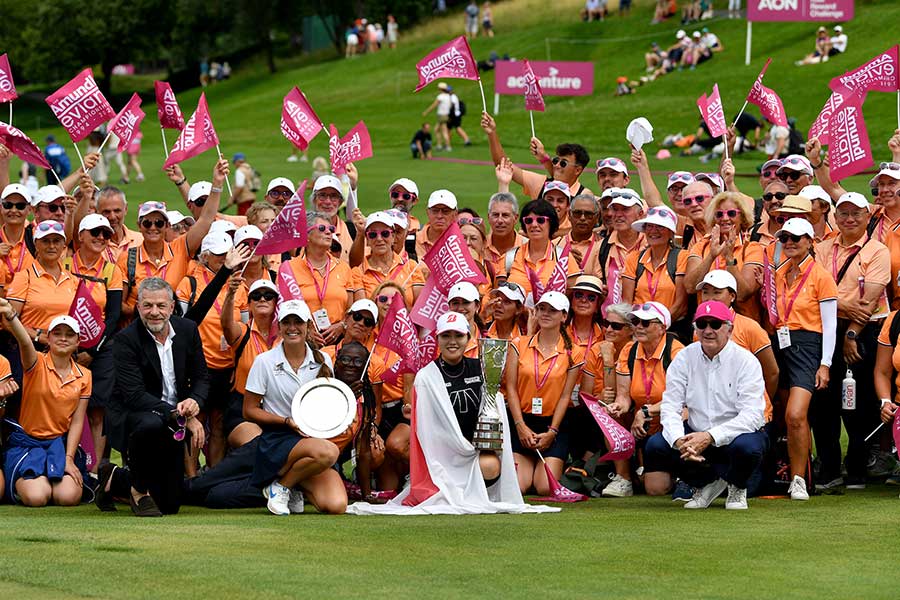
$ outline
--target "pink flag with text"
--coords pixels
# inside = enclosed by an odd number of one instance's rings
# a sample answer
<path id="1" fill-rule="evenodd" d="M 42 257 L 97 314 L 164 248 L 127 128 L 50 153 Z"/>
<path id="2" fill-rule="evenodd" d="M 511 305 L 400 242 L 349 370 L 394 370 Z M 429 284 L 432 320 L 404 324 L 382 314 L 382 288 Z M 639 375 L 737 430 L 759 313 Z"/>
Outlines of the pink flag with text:
<path id="1" fill-rule="evenodd" d="M 583 392 L 579 394 L 581 401 L 585 405 L 600 428 L 606 441 L 608 451 L 600 459 L 601 461 L 612 460 L 623 460 L 628 459 L 633 455 L 635 448 L 635 440 L 631 433 L 611 417 L 600 405 L 595 397 Z"/>
<path id="2" fill-rule="evenodd" d="M 460 36 L 434 50 L 415 65 L 420 79 L 415 91 L 416 93 L 434 81 L 441 78 L 453 78 L 475 80 L 479 80 L 477 65 L 465 36 Z"/>
<path id="3" fill-rule="evenodd" d="M 391 305 L 386 315 L 377 339 L 378 344 L 395 352 L 405 361 L 410 362 L 417 357 L 418 341 L 415 328 L 411 320 L 402 294 L 395 294 L 392 299 Z"/>
<path id="4" fill-rule="evenodd" d="M 829 124 L 830 141 L 828 155 L 830 163 L 829 171 L 832 181 L 838 181 L 860 172 L 873 164 L 873 159 L 862 111 L 862 97 L 854 96 L 844 102 L 842 106 L 832 114 Z"/>
<path id="5" fill-rule="evenodd" d="M 305 179 L 300 186 L 269 227 L 254 249 L 254 254 L 258 255 L 277 254 L 306 245 L 308 232 L 304 196 L 307 181 Z"/>
<path id="6" fill-rule="evenodd" d="M 863 99 L 869 91 L 892 92 L 900 90 L 900 45 L 895 45 L 859 67 L 831 80 L 829 86 L 833 91 L 841 93 L 847 96 L 853 96 Z"/>
<path id="7" fill-rule="evenodd" d="M 571 248 L 571 243 L 567 240 L 563 249 L 558 255 L 556 263 L 546 286 L 543 291 L 556 291 L 565 294 L 567 285 L 569 255 Z"/>
<path id="8" fill-rule="evenodd" d="M 900 448 L 900 411 L 896 411 L 894 419 L 892 426 L 892 431 L 895 447 Z"/>
<path id="9" fill-rule="evenodd" d="M 829 145 L 831 137 L 829 128 L 831 119 L 834 112 L 839 109 L 845 100 L 850 95 L 835 91 L 829 97 L 816 119 L 811 126 L 808 132 L 808 139 L 818 138 L 822 145 Z"/>
<path id="10" fill-rule="evenodd" d="M 727 130 L 723 106 L 717 84 L 714 84 L 712 93 L 708 98 L 705 93 L 696 101 L 699 107 L 703 118 L 710 132 L 711 137 L 719 137 L 725 135 Z"/>
<path id="11" fill-rule="evenodd" d="M 169 83 L 162 81 L 155 81 L 154 83 L 159 122 L 162 128 L 182 130 L 185 126 L 185 121 L 179 105 Z"/>
<path id="12" fill-rule="evenodd" d="M 782 102 L 777 93 L 762 84 L 762 80 L 767 69 L 771 63 L 771 58 L 769 58 L 754 83 L 750 91 L 747 96 L 747 101 L 756 105 L 760 108 L 761 114 L 771 122 L 780 126 L 787 127 L 787 119 Z"/>
<path id="13" fill-rule="evenodd" d="M 538 80 L 528 60 L 523 58 L 522 63 L 525 105 L 526 110 L 545 112 L 545 104 L 542 91 Z"/>
<path id="14" fill-rule="evenodd" d="M 550 468 L 544 460 L 543 463 L 551 495 L 546 497 L 540 497 L 533 499 L 536 501 L 547 502 L 570 503 L 578 502 L 588 500 L 588 496 L 578 493 L 572 491 L 560 484 Z"/>
<path id="15" fill-rule="evenodd" d="M 61 124 L 66 130 L 74 142 L 78 142 L 84 139 L 95 129 L 115 116 L 115 112 L 99 89 L 93 76 L 91 69 L 87 68 L 51 95 L 46 98 L 46 102 Z"/>
<path id="16" fill-rule="evenodd" d="M 449 311 L 449 307 L 447 295 L 436 285 L 433 272 L 428 278 L 413 307 L 411 313 L 411 319 L 413 323 L 422 327 L 427 330 L 432 330 L 436 329 L 436 321 L 440 316 Z"/>
<path id="17" fill-rule="evenodd" d="M 13 102 L 18 96 L 13 80 L 12 73 L 7 54 L 0 55 L 0 102 Z"/>
<path id="18" fill-rule="evenodd" d="M 85 280 L 80 279 L 73 301 L 67 313 L 78 322 L 80 330 L 79 337 L 79 347 L 87 349 L 95 347 L 102 340 L 105 329 L 105 324 L 102 311 L 93 298 Z"/>
<path id="19" fill-rule="evenodd" d="M 24 161 L 45 169 L 51 169 L 51 166 L 38 146 L 20 130 L 13 126 L 5 123 L 0 122 L 0 143 L 7 147 L 11 152 Z"/>
<path id="20" fill-rule="evenodd" d="M 191 116 L 175 143 L 162 169 L 164 169 L 200 154 L 211 148 L 215 148 L 219 143 L 219 141 L 210 116 L 205 93 L 201 93 L 196 110 Z"/>
<path id="21" fill-rule="evenodd" d="M 363 121 L 361 121 L 342 138 L 338 138 L 339 134 L 334 124 L 330 125 L 329 149 L 332 172 L 339 176 L 344 174 L 348 163 L 355 162 L 373 156 L 373 152 L 371 140 L 369 133 Z"/>
<path id="22" fill-rule="evenodd" d="M 449 226 L 426 254 L 423 259 L 435 281 L 435 285 L 446 294 L 454 284 L 466 281 L 478 285 L 488 281 L 478 267 L 462 235 L 458 225 L 454 222 Z"/>
<path id="23" fill-rule="evenodd" d="M 138 94 L 134 93 L 128 103 L 110 123 L 110 129 L 119 138 L 119 142 L 117 146 L 117 152 L 121 153 L 126 150 L 131 143 L 140 132 L 140 125 L 146 116 L 144 112 L 141 108 L 141 100 Z"/>
<path id="24" fill-rule="evenodd" d="M 279 303 L 290 300 L 303 300 L 302 291 L 294 275 L 289 261 L 283 261 L 279 267 L 277 284 L 280 296 Z"/>
<path id="25" fill-rule="evenodd" d="M 283 107 L 280 127 L 283 135 L 295 146 L 302 151 L 307 149 L 310 142 L 323 128 L 321 121 L 302 92 L 296 86 L 283 98 Z"/>

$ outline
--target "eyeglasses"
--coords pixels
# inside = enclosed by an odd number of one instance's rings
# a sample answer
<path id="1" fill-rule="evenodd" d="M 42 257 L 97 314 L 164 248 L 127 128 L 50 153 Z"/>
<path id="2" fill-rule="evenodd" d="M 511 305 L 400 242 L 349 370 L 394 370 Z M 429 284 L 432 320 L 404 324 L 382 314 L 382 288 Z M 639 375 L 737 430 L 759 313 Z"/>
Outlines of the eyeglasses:
<path id="1" fill-rule="evenodd" d="M 293 196 L 293 192 L 286 190 L 280 191 L 276 189 L 273 189 L 266 194 L 273 198 L 289 199 Z"/>
<path id="2" fill-rule="evenodd" d="M 351 316 L 355 322 L 361 322 L 367 327 L 374 327 L 376 323 L 375 319 L 369 316 L 364 315 L 360 312 L 354 312 Z"/>
<path id="3" fill-rule="evenodd" d="M 99 237 L 103 237 L 104 240 L 109 240 L 112 236 L 112 232 L 107 229 L 103 227 L 100 227 L 88 230 L 91 236 L 95 238 Z"/>
<path id="4" fill-rule="evenodd" d="M 462 217 L 457 220 L 458 225 L 462 226 L 463 225 L 471 224 L 477 226 L 483 224 L 484 220 L 479 217 L 472 217 L 470 218 L 466 217 Z"/>
<path id="5" fill-rule="evenodd" d="M 544 216 L 536 216 L 532 217 L 532 216 L 523 217 L 522 221 L 526 225 L 531 225 L 533 222 L 539 225 L 543 225 L 549 221 L 549 217 Z"/>
<path id="6" fill-rule="evenodd" d="M 324 199 L 334 201 L 343 201 L 343 196 L 339 193 L 333 193 L 320 191 L 315 194 L 315 199 L 316 201 Z"/>
<path id="7" fill-rule="evenodd" d="M 615 331 L 620 331 L 625 328 L 631 325 L 627 323 L 614 322 L 606 320 L 602 320 L 600 325 L 604 328 L 610 328 Z"/>
<path id="8" fill-rule="evenodd" d="M 691 197 L 682 197 L 681 202 L 684 206 L 689 206 L 693 203 L 696 203 L 698 205 L 702 205 L 710 196 L 705 194 Z"/>
<path id="9" fill-rule="evenodd" d="M 721 328 L 724 323 L 724 321 L 717 319 L 706 318 L 702 318 L 694 322 L 694 327 L 699 331 L 709 328 L 715 331 L 717 331 Z"/>
<path id="10" fill-rule="evenodd" d="M 349 356 L 345 354 L 341 354 L 337 357 L 339 362 L 342 366 L 349 367 L 364 367 L 366 360 L 361 357 L 355 357 Z"/>
<path id="11" fill-rule="evenodd" d="M 597 213 L 593 211 L 574 210 L 569 212 L 571 216 L 576 219 L 592 219 L 597 217 Z"/>
<path id="12" fill-rule="evenodd" d="M 169 425 L 169 429 L 173 432 L 173 439 L 179 442 L 183 441 L 186 435 L 186 417 L 179 415 L 174 415 L 174 421 L 177 427 L 176 429 Z"/>
<path id="13" fill-rule="evenodd" d="M 767 179 L 772 179 L 776 177 L 777 177 L 777 168 L 768 168 L 770 169 L 766 169 L 761 172 L 762 177 L 763 177 Z"/>
<path id="14" fill-rule="evenodd" d="M 618 166 L 623 166 L 624 164 L 622 161 L 616 158 L 605 158 L 597 161 L 596 166 L 598 170 L 605 168 L 617 167 Z"/>
<path id="15" fill-rule="evenodd" d="M 789 180 L 793 181 L 797 181 L 801 177 L 808 175 L 797 171 L 784 171 L 778 174 L 778 178 L 784 181 Z"/>
<path id="16" fill-rule="evenodd" d="M 715 211 L 715 219 L 721 219 L 727 216 L 727 217 L 732 219 L 737 217 L 740 212 L 736 209 L 729 209 L 725 210 L 719 210 Z"/>
<path id="17" fill-rule="evenodd" d="M 562 168 L 566 168 L 569 164 L 568 160 L 557 157 L 559 156 L 553 158 L 551 162 L 555 166 L 559 166 Z"/>
<path id="18" fill-rule="evenodd" d="M 401 198 L 405 201 L 415 200 L 418 197 L 414 194 L 406 192 L 402 193 L 394 191 L 390 193 L 391 199 L 396 200 Z"/>
<path id="19" fill-rule="evenodd" d="M 248 300 L 255 302 L 265 301 L 267 302 L 276 300 L 280 296 L 277 292 L 270 290 L 261 291 L 257 290 L 252 293 L 248 295 Z"/>
<path id="20" fill-rule="evenodd" d="M 142 227 L 146 229 L 150 229 L 154 227 L 158 229 L 163 229 L 168 222 L 164 219 L 143 219 L 140 223 Z"/>
<path id="21" fill-rule="evenodd" d="M 777 238 L 782 244 L 786 244 L 789 240 L 795 243 L 799 243 L 804 236 L 797 235 L 786 233 L 781 233 Z"/>
<path id="22" fill-rule="evenodd" d="M 64 205 L 60 204 L 48 203 L 44 203 L 46 208 L 50 213 L 65 212 L 65 208 Z"/>
<path id="23" fill-rule="evenodd" d="M 192 205 L 193 204 L 199 208 L 202 208 L 205 204 L 208 198 L 208 196 L 201 196 L 192 201 Z"/>
<path id="24" fill-rule="evenodd" d="M 310 232 L 316 230 L 322 233 L 326 232 L 326 231 L 330 234 L 334 234 L 337 228 L 333 225 L 326 225 L 320 224 L 312 226 L 307 230 Z"/>
<path id="25" fill-rule="evenodd" d="M 849 211 L 844 210 L 836 211 L 835 215 L 838 219 L 842 219 L 853 218 L 854 220 L 858 220 L 864 218 L 868 213 L 868 211 L 864 209 L 859 209 L 855 210 Z"/>
<path id="26" fill-rule="evenodd" d="M 593 302 L 597 301 L 599 297 L 598 294 L 576 290 L 573 294 L 573 298 L 577 300 L 586 300 L 589 302 Z"/>
<path id="27" fill-rule="evenodd" d="M 14 209 L 21 211 L 25 209 L 29 204 L 26 202 L 18 202 L 14 203 L 9 201 L 3 201 L 2 204 L 3 208 L 7 210 Z"/>
<path id="28" fill-rule="evenodd" d="M 690 183 L 696 180 L 693 175 L 689 173 L 673 173 L 668 176 L 668 183 L 671 184 L 678 182 Z"/>
<path id="29" fill-rule="evenodd" d="M 774 199 L 778 199 L 778 200 L 782 201 L 789 195 L 785 192 L 774 192 L 776 193 L 768 192 L 770 193 L 765 193 L 762 197 L 765 202 L 770 202 Z"/>
<path id="30" fill-rule="evenodd" d="M 382 230 L 380 231 L 367 231 L 366 235 L 368 239 L 373 240 L 377 239 L 379 236 L 386 239 L 391 236 L 393 232 L 390 230 Z"/>
<path id="31" fill-rule="evenodd" d="M 900 163 L 892 162 L 881 162 L 879 166 L 879 170 L 900 170 Z"/>

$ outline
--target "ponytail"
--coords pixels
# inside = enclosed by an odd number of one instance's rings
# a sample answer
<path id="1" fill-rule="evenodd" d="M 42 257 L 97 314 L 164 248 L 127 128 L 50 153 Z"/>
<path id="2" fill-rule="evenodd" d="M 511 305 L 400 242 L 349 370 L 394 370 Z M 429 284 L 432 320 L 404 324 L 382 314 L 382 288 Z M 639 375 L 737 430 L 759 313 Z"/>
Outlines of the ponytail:
<path id="1" fill-rule="evenodd" d="M 568 368 L 571 368 L 574 364 L 572 357 L 573 344 L 571 339 L 566 329 L 565 324 L 560 324 L 560 335 L 563 340 L 565 350 L 566 349 L 568 360 Z"/>
<path id="2" fill-rule="evenodd" d="M 315 362 L 321 365 L 317 377 L 326 377 L 330 378 L 334 376 L 333 370 L 327 364 L 322 353 L 317 345 L 313 340 L 308 338 L 307 340 L 307 344 L 312 351 L 312 354 Z"/>

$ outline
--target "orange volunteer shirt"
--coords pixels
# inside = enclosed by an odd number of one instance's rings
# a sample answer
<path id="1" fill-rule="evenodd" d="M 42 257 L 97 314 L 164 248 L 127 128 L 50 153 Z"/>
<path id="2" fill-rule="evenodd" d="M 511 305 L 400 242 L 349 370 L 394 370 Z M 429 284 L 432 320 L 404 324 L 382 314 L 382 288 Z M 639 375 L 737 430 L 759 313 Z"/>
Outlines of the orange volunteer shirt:
<path id="1" fill-rule="evenodd" d="M 670 278 L 667 267 L 668 259 L 668 254 L 657 269 L 653 267 L 649 249 L 630 252 L 626 258 L 625 267 L 621 277 L 635 282 L 635 287 L 633 303 L 639 304 L 651 301 L 659 302 L 670 308 L 674 304 L 676 293 L 676 282 Z M 685 276 L 689 254 L 686 250 L 673 249 L 677 252 L 676 277 Z M 635 280 L 639 263 L 644 265 L 644 272 L 639 280 Z"/>
<path id="2" fill-rule="evenodd" d="M 493 243 L 489 235 L 484 247 L 484 252 L 485 262 L 490 263 L 494 270 L 495 276 L 505 275 L 506 271 L 505 260 L 506 252 L 500 252 Z M 517 232 L 516 232 L 512 248 L 517 248 L 527 242 L 529 239 Z"/>
<path id="3" fill-rule="evenodd" d="M 884 321 L 877 339 L 879 345 L 887 346 L 892 348 L 892 364 L 893 368 L 896 373 L 895 385 L 900 389 L 900 343 L 893 347 L 890 340 L 890 325 L 897 311 L 893 311 Z"/>
<path id="4" fill-rule="evenodd" d="M 838 307 L 837 312 L 838 318 L 848 318 L 842 307 L 859 302 L 859 278 L 862 277 L 866 283 L 888 285 L 890 281 L 890 253 L 885 245 L 873 239 L 867 242 L 864 234 L 860 239 L 848 246 L 841 244 L 841 235 L 823 241 L 815 246 L 816 261 L 836 280 L 839 273 L 851 253 L 856 252 L 851 260 L 843 278 L 837 285 Z M 888 315 L 889 309 L 886 292 L 881 295 L 870 320 L 877 320 Z"/>
<path id="5" fill-rule="evenodd" d="M 406 258 L 402 258 L 394 252 L 392 265 L 384 272 L 370 265 L 368 257 L 364 258 L 363 263 L 351 270 L 351 278 L 350 289 L 354 292 L 362 291 L 366 299 L 371 297 L 375 290 L 383 281 L 393 281 L 403 286 L 405 290 L 404 298 L 407 305 L 411 307 L 414 303 L 413 286 L 424 286 L 425 282 L 423 275 L 416 262 Z"/>
<path id="6" fill-rule="evenodd" d="M 243 396 L 246 392 L 245 388 L 250 369 L 257 356 L 275 347 L 281 343 L 281 337 L 277 336 L 270 347 L 266 338 L 259 332 L 256 322 L 252 321 L 250 324 L 242 324 L 242 334 L 238 339 L 233 349 L 240 344 L 247 332 L 248 327 L 250 330 L 250 337 L 244 347 L 241 355 L 235 366 L 234 389 Z"/>
<path id="7" fill-rule="evenodd" d="M 822 333 L 823 329 L 820 310 L 820 302 L 837 299 L 837 287 L 831 275 L 820 265 L 816 263 L 812 256 L 808 255 L 800 264 L 799 273 L 789 287 L 786 278 L 791 268 L 791 261 L 787 261 L 775 272 L 776 305 L 778 309 L 778 328 L 787 326 L 789 330 L 801 330 Z"/>
<path id="8" fill-rule="evenodd" d="M 352 289 L 352 276 L 350 267 L 347 263 L 328 257 L 326 277 L 322 277 L 318 270 L 311 267 L 304 255 L 291 259 L 288 263 L 301 290 L 303 298 L 312 313 L 315 321 L 315 312 L 323 308 L 326 310 L 330 323 L 334 324 L 343 319 L 349 307 L 349 294 Z"/>
<path id="9" fill-rule="evenodd" d="M 53 439 L 68 432 L 72 418 L 80 401 L 89 399 L 92 391 L 92 373 L 70 359 L 71 371 L 68 377 L 64 380 L 59 376 L 48 353 L 38 353 L 36 363 L 23 374 L 22 401 L 20 410 L 19 423 L 27 434 L 38 439 Z M 7 373 L 10 366 L 6 363 Z"/>
<path id="10" fill-rule="evenodd" d="M 24 304 L 19 316 L 23 325 L 35 329 L 39 328 L 46 330 L 54 317 L 67 314 L 74 299 L 78 284 L 78 278 L 61 268 L 60 279 L 56 280 L 35 261 L 26 269 L 16 274 L 7 292 L 7 299 L 20 301 Z"/>
<path id="11" fill-rule="evenodd" d="M 547 250 L 542 258 L 533 263 L 529 257 L 530 241 L 518 248 L 511 268 L 508 281 L 516 283 L 523 287 L 527 299 L 532 290 L 527 270 L 530 269 L 535 271 L 541 284 L 546 286 L 556 266 L 557 258 L 555 247 L 552 243 L 548 243 Z M 581 272 L 580 267 L 573 258 L 568 258 L 566 267 L 567 277 L 578 276 Z"/>
<path id="12" fill-rule="evenodd" d="M 123 291 L 124 277 L 120 268 L 114 263 L 109 263 L 113 265 L 109 279 L 105 285 L 99 281 L 84 280 L 85 284 L 94 300 L 103 312 L 104 316 L 106 312 L 107 291 Z M 69 260 L 68 265 L 75 276 L 82 275 L 96 279 L 103 279 L 105 267 L 109 262 L 104 254 L 100 255 L 93 265 L 84 265 L 76 252 Z"/>
<path id="13" fill-rule="evenodd" d="M 748 241 L 746 235 L 742 233 L 735 245 L 733 253 L 737 264 L 735 268 L 739 271 L 743 270 L 745 265 L 751 265 L 761 270 L 763 266 L 763 246 L 756 242 Z M 758 317 L 762 308 L 759 299 L 759 294 L 753 294 L 749 299 L 735 303 L 735 310 L 741 314 L 754 318 Z M 689 258 L 696 258 L 701 260 L 709 253 L 710 245 L 710 239 L 708 235 L 693 245 L 690 251 Z M 709 270 L 727 270 L 724 257 L 718 256 L 712 263 Z"/>
<path id="14" fill-rule="evenodd" d="M 24 228 L 22 233 L 18 240 L 10 240 L 7 236 L 3 227 L 0 227 L 0 243 L 9 244 L 11 247 L 7 255 L 3 257 L 0 263 L 0 272 L 2 272 L 2 277 L 0 281 L 4 286 L 9 286 L 13 279 L 16 273 L 28 268 L 34 260 L 27 248 L 24 241 Z"/>
<path id="15" fill-rule="evenodd" d="M 510 344 L 510 350 L 514 351 L 518 357 L 518 378 L 517 387 L 522 413 L 533 414 L 534 398 L 541 398 L 541 412 L 535 416 L 551 417 L 561 399 L 569 370 L 581 368 L 584 362 L 583 351 L 579 348 L 574 346 L 571 352 L 567 352 L 561 335 L 553 352 L 545 356 L 538 350 L 537 335 L 530 338 L 522 337 L 516 343 Z"/>
<path id="16" fill-rule="evenodd" d="M 140 232 L 131 230 L 123 225 L 124 234 L 122 240 L 118 243 L 114 240 L 110 238 L 108 246 L 104 254 L 110 262 L 116 263 L 120 255 L 127 252 L 127 249 L 134 247 L 140 247 L 143 243 L 143 236 Z"/>
<path id="17" fill-rule="evenodd" d="M 160 277 L 166 281 L 175 289 L 190 270 L 191 257 L 188 251 L 186 238 L 184 234 L 171 242 L 164 242 L 163 255 L 158 263 L 151 259 L 142 244 L 137 250 L 134 283 L 130 290 L 127 298 L 123 298 L 123 304 L 133 308 L 136 304 L 138 287 L 144 279 L 152 277 Z M 119 256 L 117 264 L 126 279 L 128 276 L 127 264 L 129 252 L 125 251 Z"/>
<path id="18" fill-rule="evenodd" d="M 662 357 L 667 338 L 663 336 L 652 354 L 648 357 L 643 346 L 638 344 L 634 366 L 636 373 L 632 374 L 629 369 L 628 358 L 632 348 L 638 342 L 630 342 L 624 346 L 618 358 L 616 369 L 616 376 L 630 377 L 631 382 L 629 394 L 636 410 L 645 405 L 651 405 L 661 402 L 663 393 L 666 388 L 666 379 L 662 361 Z M 661 425 L 658 416 L 653 416 L 649 434 L 651 435 L 661 431 Z M 672 360 L 685 347 L 679 342 L 673 339 L 671 347 Z"/>
<path id="19" fill-rule="evenodd" d="M 381 404 L 383 405 L 403 399 L 403 375 L 398 376 L 397 380 L 393 383 L 387 383 L 384 379 L 385 374 L 400 360 L 400 356 L 394 352 L 380 345 L 376 345 L 371 356 L 368 372 L 369 378 L 373 385 L 381 385 Z"/>

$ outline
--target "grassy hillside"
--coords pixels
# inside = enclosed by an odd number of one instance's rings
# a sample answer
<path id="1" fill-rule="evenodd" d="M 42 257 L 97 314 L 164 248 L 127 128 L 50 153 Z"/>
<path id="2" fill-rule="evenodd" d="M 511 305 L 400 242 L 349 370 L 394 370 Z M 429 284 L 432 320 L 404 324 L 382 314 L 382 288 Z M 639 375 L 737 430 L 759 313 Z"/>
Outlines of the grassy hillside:
<path id="1" fill-rule="evenodd" d="M 829 94 L 827 81 L 898 42 L 896 30 L 886 24 L 900 21 L 900 3 L 888 0 L 857 2 L 857 18 L 844 26 L 850 40 L 848 53 L 823 65 L 796 67 L 793 62 L 812 49 L 816 23 L 754 23 L 752 64 L 744 67 L 745 21 L 720 19 L 702 23 L 719 35 L 727 50 L 694 71 L 677 72 L 642 87 L 633 97 L 615 98 L 612 93 L 616 76 L 638 77 L 643 71 L 643 55 L 652 40 L 668 46 L 681 26 L 675 21 L 650 26 L 652 3 L 638 1 L 627 19 L 614 16 L 603 23 L 582 23 L 577 16 L 582 0 L 562 0 L 549 5 L 535 0 L 511 0 L 495 6 L 496 37 L 475 39 L 472 46 L 477 59 L 486 58 L 490 51 L 538 60 L 545 59 L 548 46 L 554 60 L 589 60 L 595 62 L 595 95 L 578 98 L 547 97 L 547 113 L 535 115 L 537 133 L 549 148 L 563 140 L 584 143 L 593 159 L 612 154 L 627 156 L 624 128 L 633 117 L 646 116 L 653 123 L 657 139 L 674 132 L 693 133 L 698 121 L 695 99 L 718 82 L 729 118 L 737 112 L 752 81 L 769 55 L 774 59 L 765 83 L 780 93 L 787 111 L 806 130 Z M 291 148 L 278 129 L 282 97 L 294 85 L 300 85 L 325 123 L 334 122 L 343 133 L 363 118 L 373 137 L 375 157 L 360 163 L 363 208 L 371 209 L 382 203 L 387 185 L 399 175 L 417 180 L 423 195 L 442 186 L 455 191 L 464 205 L 482 206 L 495 186 L 491 167 L 410 160 L 407 144 L 437 90 L 432 86 L 415 95 L 415 62 L 435 46 L 462 32 L 462 17 L 458 14 L 436 19 L 411 32 L 401 32 L 400 48 L 350 60 L 333 60 L 269 75 L 261 66 L 239 69 L 231 80 L 207 89 L 211 113 L 226 156 L 242 150 L 266 180 L 279 174 L 296 179 L 309 175 L 309 164 L 284 162 Z M 131 200 L 177 200 L 160 169 L 163 156 L 152 96 L 147 95 L 143 164 L 148 177 L 146 183 L 128 187 Z M 498 123 L 502 141 L 514 161 L 528 162 L 529 118 L 519 97 L 503 96 Z M 888 158 L 885 141 L 896 126 L 896 98 L 890 94 L 872 93 L 865 104 L 865 113 L 876 161 Z M 479 94 L 476 82 L 452 82 L 470 110 L 463 124 L 475 143 L 471 148 L 454 145 L 453 158 L 488 160 L 486 140 L 478 125 Z M 18 121 L 28 128 L 40 114 L 43 125 L 53 120 L 48 108 L 35 102 L 18 107 Z M 205 178 L 212 167 L 212 153 L 188 161 L 184 167 L 190 179 Z M 653 161 L 653 168 L 664 172 L 677 169 L 706 170 L 696 159 L 676 158 L 663 162 Z M 200 93 L 198 88 L 178 95 L 183 110 L 190 114 Z M 762 154 L 737 160 L 739 172 L 749 173 L 762 159 Z M 311 146 L 310 156 L 327 155 L 327 139 L 321 133 Z M 492 109 L 493 73 L 483 77 L 489 105 Z M 849 181 L 849 188 L 865 191 L 865 176 Z M 49 129 L 29 129 L 32 138 L 42 141 Z M 170 145 L 175 134 L 168 130 Z"/>

